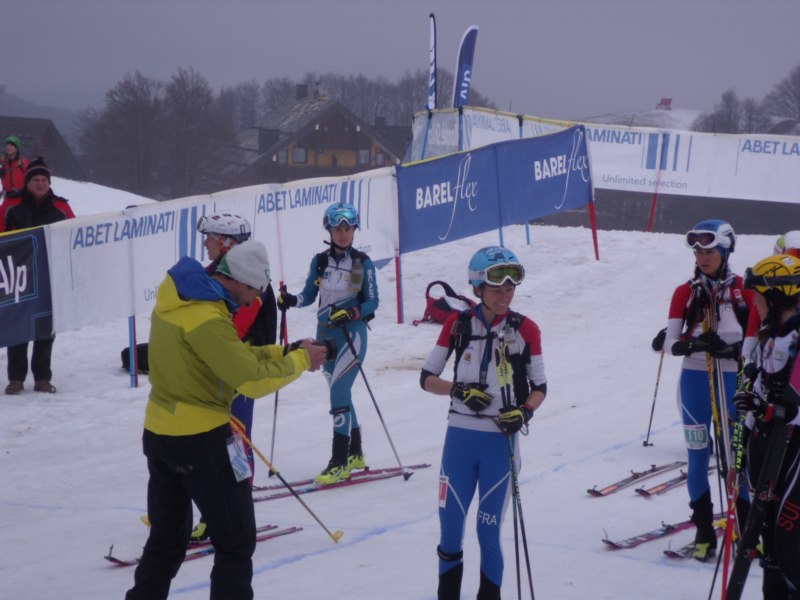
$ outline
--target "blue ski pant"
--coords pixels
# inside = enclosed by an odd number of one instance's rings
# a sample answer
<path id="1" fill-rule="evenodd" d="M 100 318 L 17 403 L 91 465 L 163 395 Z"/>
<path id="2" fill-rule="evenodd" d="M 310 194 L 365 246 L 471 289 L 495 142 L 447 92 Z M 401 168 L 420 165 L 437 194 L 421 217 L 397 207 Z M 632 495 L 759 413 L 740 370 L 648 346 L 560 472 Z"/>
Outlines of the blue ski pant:
<path id="1" fill-rule="evenodd" d="M 352 351 L 347 342 L 344 330 L 340 327 L 331 328 L 320 325 L 317 330 L 317 338 L 321 343 L 325 340 L 330 340 L 334 343 L 337 350 L 336 356 L 323 365 L 323 371 L 329 384 L 331 413 L 333 417 L 333 431 L 349 438 L 351 430 L 359 427 L 355 409 L 352 400 L 352 387 L 359 372 L 359 366 Z M 358 320 L 347 323 L 347 331 L 355 349 L 358 361 L 363 365 L 367 350 L 367 330 L 366 325 L 362 320 Z"/>
<path id="2" fill-rule="evenodd" d="M 712 412 L 708 371 L 682 369 L 679 382 L 680 404 L 684 435 L 688 454 L 687 483 L 690 500 L 695 502 L 710 488 L 708 472 L 710 461 L 710 431 L 712 427 Z M 727 426 L 731 438 L 732 436 L 732 423 L 730 419 L 735 418 L 736 410 L 732 400 L 736 391 L 737 374 L 733 372 L 724 372 L 725 401 L 730 421 L 722 426 Z M 714 393 L 718 409 L 720 405 L 720 393 L 715 378 Z M 744 486 L 739 494 L 743 498 L 748 499 L 747 491 Z"/>
<path id="3" fill-rule="evenodd" d="M 502 583 L 504 565 L 501 544 L 501 527 L 511 492 L 510 462 L 512 457 L 507 434 L 448 427 L 444 444 L 439 489 L 440 551 L 451 556 L 462 552 L 466 517 L 476 489 L 479 491 L 476 528 L 480 549 L 480 566 L 483 574 L 499 587 Z M 445 560 L 439 559 L 439 575 L 460 564 L 462 560 Z M 518 454 L 515 460 L 519 462 Z"/>

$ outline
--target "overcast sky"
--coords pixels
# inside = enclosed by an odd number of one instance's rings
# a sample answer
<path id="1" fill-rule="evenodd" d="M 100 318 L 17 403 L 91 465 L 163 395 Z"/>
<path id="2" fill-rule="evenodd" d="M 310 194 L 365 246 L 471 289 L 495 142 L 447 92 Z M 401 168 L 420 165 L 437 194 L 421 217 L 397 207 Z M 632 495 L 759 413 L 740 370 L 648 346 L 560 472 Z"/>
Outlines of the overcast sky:
<path id="1" fill-rule="evenodd" d="M 741 97 L 762 98 L 800 62 L 800 0 L 425 0 L 3 0 L 0 17 L 0 81 L 8 92 L 38 103 L 74 109 L 102 105 L 104 93 L 127 73 L 138 70 L 148 77 L 166 81 L 180 67 L 194 67 L 215 87 L 277 77 L 301 78 L 306 72 L 381 75 L 394 82 L 407 71 L 428 68 L 428 13 L 436 13 L 439 66 L 454 71 L 458 43 L 465 29 L 474 23 L 479 29 L 472 84 L 502 109 L 529 115 L 574 119 L 613 112 L 654 108 L 660 97 L 673 97 L 673 107 L 710 111 L 724 90 L 734 87 Z"/>

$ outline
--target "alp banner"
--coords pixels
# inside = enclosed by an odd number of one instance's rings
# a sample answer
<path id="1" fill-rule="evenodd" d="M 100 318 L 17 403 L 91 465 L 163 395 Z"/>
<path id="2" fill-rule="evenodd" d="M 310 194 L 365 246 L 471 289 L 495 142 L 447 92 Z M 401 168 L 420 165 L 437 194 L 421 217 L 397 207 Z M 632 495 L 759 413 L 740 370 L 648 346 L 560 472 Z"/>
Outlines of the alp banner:
<path id="1" fill-rule="evenodd" d="M 47 256 L 43 231 L 40 227 L 32 230 L 0 236 L 0 321 L 3 325 L 0 329 L 0 347 L 19 344 L 38 339 L 48 338 L 53 334 L 52 319 L 52 308 Z"/>
<path id="2" fill-rule="evenodd" d="M 462 38 L 457 59 L 454 83 L 453 102 L 453 107 L 457 108 L 468 104 L 469 91 L 473 72 L 473 64 L 478 32 L 478 26 L 473 25 L 467 29 Z"/>
<path id="3" fill-rule="evenodd" d="M 497 228 L 500 224 L 499 202 L 494 147 L 490 146 L 470 152 L 457 154 L 405 167 L 397 166 L 400 251 L 405 252 L 421 249 L 470 236 Z"/>
<path id="4" fill-rule="evenodd" d="M 529 220 L 584 206 L 592 200 L 592 185 L 587 148 L 587 138 L 584 126 L 579 125 L 554 134 L 510 142 L 495 144 L 497 155 L 497 181 L 503 209 L 503 225 L 525 222 Z"/>

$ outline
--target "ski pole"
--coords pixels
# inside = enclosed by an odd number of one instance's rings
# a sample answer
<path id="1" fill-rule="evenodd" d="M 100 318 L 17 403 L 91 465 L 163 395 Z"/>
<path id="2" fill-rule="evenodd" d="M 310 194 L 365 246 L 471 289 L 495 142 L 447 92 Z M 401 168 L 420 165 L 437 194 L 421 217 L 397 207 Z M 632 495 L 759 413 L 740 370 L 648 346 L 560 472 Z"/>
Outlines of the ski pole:
<path id="1" fill-rule="evenodd" d="M 274 400 L 272 432 L 270 447 L 270 461 L 273 461 L 275 444 L 277 420 L 277 414 L 279 398 L 279 390 L 276 390 Z M 287 343 L 286 310 L 281 308 L 281 316 L 279 329 L 280 331 L 279 338 L 279 342 L 285 344 Z M 271 469 L 268 474 L 268 477 L 272 477 L 274 473 Z M 283 282 L 281 282 L 280 286 L 283 286 Z"/>
<path id="2" fill-rule="evenodd" d="M 320 519 L 303 500 L 269 460 L 265 457 L 246 435 L 245 433 L 235 422 L 231 421 L 233 426 L 242 438 L 254 452 L 278 478 L 281 482 L 310 514 L 336 544 L 344 534 L 340 529 L 332 533 Z"/>
<path id="3" fill-rule="evenodd" d="M 652 404 L 646 439 L 642 442 L 644 447 L 653 446 L 649 441 L 656 402 L 657 395 L 665 352 L 663 348 L 661 349 L 659 362 Z"/>
<path id="4" fill-rule="evenodd" d="M 354 345 L 346 324 L 342 324 L 342 329 L 345 339 L 357 365 L 361 375 L 364 381 L 370 396 L 393 452 L 400 468 L 403 472 L 403 478 L 407 481 L 413 473 L 405 470 L 401 460 L 393 442 L 374 395 L 372 391 Z"/>
<path id="5" fill-rule="evenodd" d="M 517 575 L 518 597 L 522 599 L 520 580 L 519 555 L 517 537 L 517 519 L 519 522 L 519 528 L 522 539 L 531 600 L 535 600 L 530 559 L 523 517 L 521 500 L 514 456 L 514 435 L 509 433 L 510 468 L 512 488 L 512 492 L 513 512 L 515 521 L 514 525 L 515 539 L 515 549 L 517 561 Z"/>

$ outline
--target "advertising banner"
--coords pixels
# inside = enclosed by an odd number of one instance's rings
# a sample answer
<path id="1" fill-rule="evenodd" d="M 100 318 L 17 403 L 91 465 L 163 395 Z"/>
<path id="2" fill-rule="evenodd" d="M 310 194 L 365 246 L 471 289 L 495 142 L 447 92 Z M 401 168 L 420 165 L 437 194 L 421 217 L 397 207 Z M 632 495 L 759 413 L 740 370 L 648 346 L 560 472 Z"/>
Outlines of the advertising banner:
<path id="1" fill-rule="evenodd" d="M 503 207 L 503 225 L 527 222 L 533 219 L 584 206 L 592 201 L 593 194 L 585 130 L 584 126 L 577 126 L 552 135 L 496 145 L 498 171 L 497 180 Z"/>
<path id="2" fill-rule="evenodd" d="M 361 225 L 353 244 L 369 254 L 378 267 L 393 258 L 396 245 L 396 195 L 392 168 L 388 167 L 345 178 L 313 179 L 286 184 L 270 184 L 228 191 L 218 194 L 140 205 L 123 211 L 67 220 L 45 227 L 55 301 L 54 320 L 55 331 L 72 330 L 118 318 L 150 312 L 155 304 L 156 293 L 168 270 L 183 256 L 189 256 L 204 264 L 210 262 L 204 247 L 204 237 L 196 228 L 199 217 L 216 212 L 231 212 L 244 217 L 251 223 L 254 238 L 264 243 L 269 253 L 273 282 L 293 278 L 301 282 L 305 278 L 312 256 L 325 248 L 323 241 L 329 237 L 322 225 L 323 212 L 332 202 L 343 201 L 356 205 L 360 212 Z"/>
<path id="3" fill-rule="evenodd" d="M 38 339 L 49 338 L 53 333 L 51 293 L 48 264 L 44 232 L 41 227 L 29 230 L 0 235 L 0 324 L 0 347 L 15 345 Z"/>
<path id="4" fill-rule="evenodd" d="M 398 167 L 400 252 L 412 251 L 496 229 L 503 225 L 525 222 L 529 219 L 585 205 L 592 197 L 585 129 L 579 126 L 550 136 L 500 143 L 411 165 Z"/>
<path id="5" fill-rule="evenodd" d="M 800 202 L 800 142 L 795 137 L 759 134 L 720 134 L 616 125 L 585 124 L 596 188 L 637 192 L 795 203 Z M 474 149 L 503 140 L 534 137 L 562 130 L 574 124 L 525 116 L 522 120 L 522 130 L 514 126 L 515 117 L 506 113 L 469 107 L 462 110 L 463 149 Z M 437 132 L 458 131 L 459 116 L 457 111 L 450 110 L 437 113 Z M 450 153 L 457 149 L 458 137 L 454 134 L 455 143 L 427 144 L 425 156 L 430 157 Z M 415 128 L 411 157 L 420 158 L 417 136 L 421 133 Z"/>

